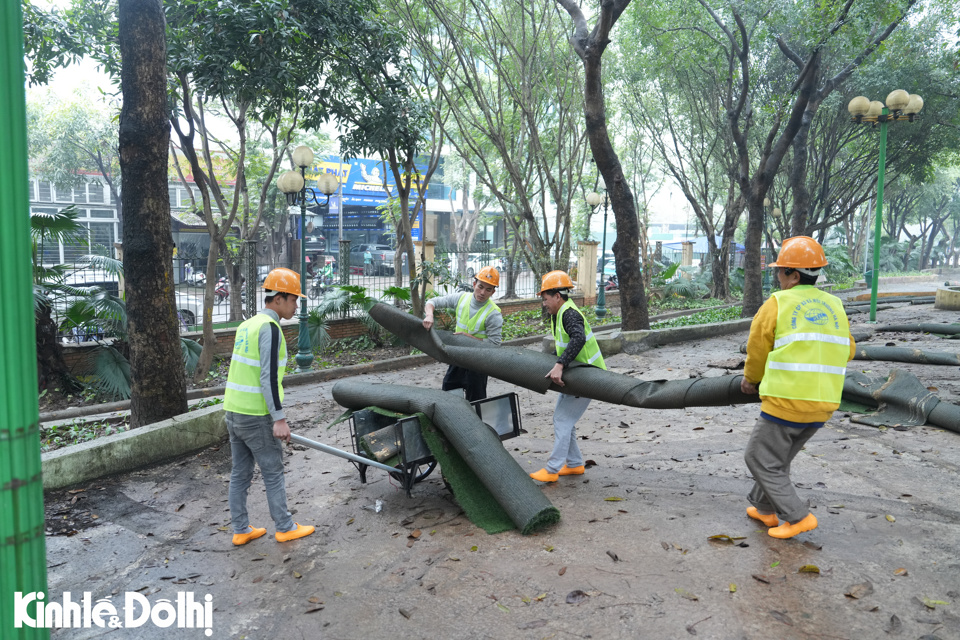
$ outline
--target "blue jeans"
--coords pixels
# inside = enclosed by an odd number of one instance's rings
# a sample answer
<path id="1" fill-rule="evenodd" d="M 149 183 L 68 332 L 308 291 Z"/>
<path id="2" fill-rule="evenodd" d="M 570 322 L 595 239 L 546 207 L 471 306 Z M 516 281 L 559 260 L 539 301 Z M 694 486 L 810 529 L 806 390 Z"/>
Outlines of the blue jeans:
<path id="1" fill-rule="evenodd" d="M 553 417 L 555 441 L 554 447 L 546 467 L 547 471 L 556 474 L 564 464 L 570 467 L 575 467 L 584 465 L 583 458 L 576 441 L 576 423 L 585 412 L 592 399 L 584 397 L 578 397 L 561 393 L 558 397 Z"/>
<path id="2" fill-rule="evenodd" d="M 281 441 L 273 436 L 273 421 L 270 416 L 251 416 L 227 411 L 226 422 L 230 440 L 232 459 L 232 467 L 229 489 L 229 504 L 234 534 L 249 532 L 249 519 L 246 505 L 247 493 L 252 481 L 255 462 L 260 468 L 266 490 L 269 511 L 279 532 L 294 530 L 295 526 L 287 507 Z"/>

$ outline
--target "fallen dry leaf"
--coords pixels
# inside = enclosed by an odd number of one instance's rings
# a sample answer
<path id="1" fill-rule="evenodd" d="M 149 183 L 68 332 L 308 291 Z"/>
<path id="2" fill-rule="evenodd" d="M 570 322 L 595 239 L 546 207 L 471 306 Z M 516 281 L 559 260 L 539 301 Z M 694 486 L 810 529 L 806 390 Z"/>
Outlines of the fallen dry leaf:
<path id="1" fill-rule="evenodd" d="M 406 619 L 410 619 L 412 615 L 412 610 L 408 610 L 403 608 L 399 608 L 401 609 L 398 609 L 399 613 Z"/>
<path id="2" fill-rule="evenodd" d="M 682 588 L 675 588 L 675 592 L 682 597 L 689 600 L 693 601 L 697 601 L 700 599 L 696 595 Z"/>
<path id="3" fill-rule="evenodd" d="M 603 500 L 614 502 L 619 501 L 623 501 L 623 498 L 619 497 L 607 497 Z"/>
<path id="4" fill-rule="evenodd" d="M 900 619 L 897 615 L 893 614 L 884 630 L 887 633 L 893 635 L 899 634 L 902 630 L 902 623 Z"/>
<path id="5" fill-rule="evenodd" d="M 252 582 L 253 583 L 258 583 L 262 581 L 263 579 L 263 577 L 261 576 L 257 576 L 259 577 L 254 578 Z"/>
<path id="6" fill-rule="evenodd" d="M 408 538 L 417 539 L 421 536 L 421 532 L 422 533 L 420 529 L 415 529 L 415 530 L 411 532 L 408 536 Z"/>
<path id="7" fill-rule="evenodd" d="M 517 626 L 517 629 L 524 630 L 534 629 L 542 627 L 549 623 L 547 619 L 540 619 L 521 624 Z"/>
<path id="8" fill-rule="evenodd" d="M 302 578 L 302 574 L 296 571 L 293 572 L 293 576 L 295 579 L 299 579 Z"/>
<path id="9" fill-rule="evenodd" d="M 939 600 L 934 600 L 926 597 L 922 598 L 922 602 L 927 608 L 931 609 L 935 609 L 937 605 L 947 605 L 951 603 L 945 601 Z"/>
<path id="10" fill-rule="evenodd" d="M 894 575 L 899 576 L 907 576 L 908 572 L 906 568 L 899 568 L 894 571 Z"/>
<path id="11" fill-rule="evenodd" d="M 311 607 L 304 611 L 305 614 L 313 613 L 319 611 L 323 610 L 325 607 L 321 604 L 316 606 Z"/>
<path id="12" fill-rule="evenodd" d="M 896 522 L 896 518 L 893 515 L 887 514 L 885 517 L 887 521 L 892 522 L 890 523 Z"/>
<path id="13" fill-rule="evenodd" d="M 786 625 L 791 626 L 794 624 L 791 618 L 784 612 L 774 610 L 769 612 L 774 618 Z"/>
<path id="14" fill-rule="evenodd" d="M 729 593 L 733 593 L 737 592 L 737 585 L 734 583 L 730 583 L 729 586 Z"/>
<path id="15" fill-rule="evenodd" d="M 323 604 L 323 600 L 322 602 L 318 597 L 314 596 L 311 596 L 313 597 L 308 598 L 308 602 L 315 604 Z"/>
<path id="16" fill-rule="evenodd" d="M 721 542 L 725 543 L 732 544 L 737 540 L 743 540 L 747 538 L 743 536 L 731 536 L 724 534 L 718 534 L 707 537 L 709 541 Z"/>
<path id="17" fill-rule="evenodd" d="M 175 512 L 178 512 L 182 510 L 185 506 L 185 504 L 180 504 L 175 510 Z"/>
<path id="18" fill-rule="evenodd" d="M 609 550 L 605 552 L 614 562 L 618 562 L 620 560 L 618 556 L 615 552 Z"/>
<path id="19" fill-rule="evenodd" d="M 872 593 L 874 589 L 871 582 L 867 581 L 867 582 L 855 584 L 848 587 L 844 594 L 846 596 L 855 599 L 859 599 Z"/>
<path id="20" fill-rule="evenodd" d="M 581 590 L 575 590 L 566 595 L 565 600 L 567 604 L 578 604 L 584 601 L 589 597 L 586 593 Z"/>
<path id="21" fill-rule="evenodd" d="M 562 566 L 558 572 L 559 577 L 560 576 L 563 576 L 565 573 L 567 569 L 567 568 L 565 565 L 563 568 Z"/>
<path id="22" fill-rule="evenodd" d="M 817 565 L 809 564 L 805 564 L 798 569 L 798 573 L 813 573 L 820 574 L 820 569 Z"/>

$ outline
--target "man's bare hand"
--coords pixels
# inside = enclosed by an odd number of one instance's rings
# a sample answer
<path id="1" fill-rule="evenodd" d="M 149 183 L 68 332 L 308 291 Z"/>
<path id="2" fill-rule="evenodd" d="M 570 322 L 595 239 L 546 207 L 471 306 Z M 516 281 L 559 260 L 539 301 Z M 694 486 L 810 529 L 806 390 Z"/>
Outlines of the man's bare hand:
<path id="1" fill-rule="evenodd" d="M 742 393 L 749 395 L 754 395 L 758 394 L 758 387 L 752 383 L 750 383 L 745 377 L 741 379 L 740 389 Z"/>
<path id="2" fill-rule="evenodd" d="M 563 367 L 560 363 L 556 363 L 550 371 L 544 377 L 550 378 L 552 382 L 561 387 L 565 386 L 565 384 L 562 380 Z"/>
<path id="3" fill-rule="evenodd" d="M 289 444 L 291 436 L 291 432 L 285 418 L 280 420 L 275 421 L 273 425 L 273 433 L 274 437 L 280 439 Z"/>
<path id="4" fill-rule="evenodd" d="M 422 326 L 429 331 L 433 327 L 434 323 L 434 317 L 432 312 L 427 312 L 422 322 Z"/>

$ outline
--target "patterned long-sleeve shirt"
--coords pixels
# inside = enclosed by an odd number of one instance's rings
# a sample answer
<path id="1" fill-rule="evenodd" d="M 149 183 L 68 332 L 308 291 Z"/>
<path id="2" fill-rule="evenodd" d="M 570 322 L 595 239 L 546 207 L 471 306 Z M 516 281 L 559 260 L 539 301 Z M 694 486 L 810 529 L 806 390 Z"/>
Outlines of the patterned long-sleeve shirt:
<path id="1" fill-rule="evenodd" d="M 568 308 L 564 313 L 561 319 L 563 323 L 563 327 L 570 339 L 567 347 L 557 361 L 565 368 L 575 359 L 586 343 L 586 336 L 584 320 L 580 313 L 576 309 Z M 553 322 L 557 321 L 555 316 Z"/>

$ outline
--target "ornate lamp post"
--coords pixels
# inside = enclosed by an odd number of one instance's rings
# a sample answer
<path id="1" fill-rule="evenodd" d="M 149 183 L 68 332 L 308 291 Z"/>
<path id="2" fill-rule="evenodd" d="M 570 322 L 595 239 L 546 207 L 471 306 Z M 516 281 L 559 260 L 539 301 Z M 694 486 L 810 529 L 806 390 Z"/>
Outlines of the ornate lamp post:
<path id="1" fill-rule="evenodd" d="M 601 265 L 600 272 L 601 276 L 595 312 L 598 319 L 602 319 L 606 316 L 607 312 L 605 304 L 605 284 L 604 279 L 605 273 L 606 251 L 607 212 L 609 200 L 608 194 L 605 190 L 602 195 L 596 192 L 591 192 L 586 195 L 586 202 L 592 207 L 596 207 L 602 203 L 604 208 L 603 232 L 601 250 Z"/>
<path id="2" fill-rule="evenodd" d="M 863 96 L 857 96 L 848 103 L 848 110 L 855 124 L 869 124 L 874 127 L 880 124 L 879 161 L 873 261 L 873 270 L 871 280 L 871 292 L 870 323 L 876 323 L 876 312 L 878 288 L 880 243 L 882 231 L 882 215 L 887 127 L 889 122 L 904 121 L 913 122 L 923 106 L 923 99 L 918 95 L 898 89 L 888 94 L 885 105 L 878 101 L 871 101 Z"/>
<path id="3" fill-rule="evenodd" d="M 277 186 L 286 196 L 289 205 L 295 205 L 299 202 L 301 211 L 300 224 L 301 293 L 303 294 L 299 319 L 298 353 L 295 358 L 300 373 L 309 371 L 313 360 L 310 337 L 307 325 L 307 298 L 305 221 L 308 195 L 306 190 L 305 169 L 313 165 L 314 153 L 308 146 L 299 146 L 292 152 L 293 161 L 300 169 L 299 173 L 293 170 L 284 172 L 277 180 Z M 318 188 L 328 199 L 338 188 L 339 182 L 335 175 L 324 173 L 318 177 Z M 315 191 L 311 190 L 310 197 L 313 204 L 322 204 L 318 199 Z"/>

